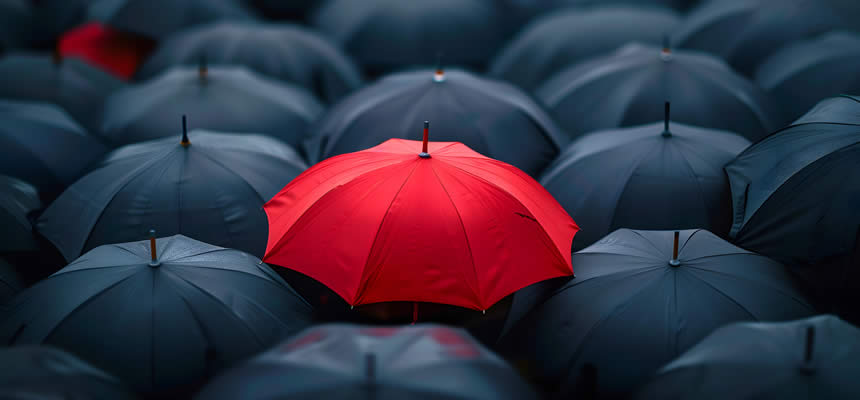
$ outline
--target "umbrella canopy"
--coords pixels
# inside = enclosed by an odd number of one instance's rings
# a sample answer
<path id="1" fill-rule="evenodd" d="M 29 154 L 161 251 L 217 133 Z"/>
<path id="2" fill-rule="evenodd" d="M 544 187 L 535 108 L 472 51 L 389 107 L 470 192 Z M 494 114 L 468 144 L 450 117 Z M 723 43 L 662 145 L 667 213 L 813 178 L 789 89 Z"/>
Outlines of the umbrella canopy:
<path id="1" fill-rule="evenodd" d="M 0 258 L 0 307 L 10 300 L 19 292 L 24 288 L 23 279 L 15 268 L 15 267 L 8 263 L 2 258 Z"/>
<path id="2" fill-rule="evenodd" d="M 799 118 L 821 100 L 844 93 L 860 93 L 860 76 L 856 73 L 860 68 L 860 33 L 834 32 L 811 40 L 801 41 L 785 47 L 768 58 L 757 70 L 756 81 L 759 85 L 771 93 L 779 101 L 784 112 L 792 118 Z"/>
<path id="3" fill-rule="evenodd" d="M 416 65 L 433 65 L 440 53 L 444 53 L 444 61 L 450 65 L 480 69 L 501 45 L 505 37 L 504 16 L 502 10 L 495 2 L 482 0 L 445 0 L 423 1 L 379 0 L 328 0 L 322 4 L 313 19 L 313 26 L 331 38 L 344 49 L 372 75 L 378 74 Z"/>
<path id="4" fill-rule="evenodd" d="M 128 400 L 137 398 L 131 392 L 124 388 L 118 380 L 73 355 L 48 346 L 20 346 L 10 348 L 0 349 L 0 359 L 5 368 L 0 369 L 0 397 L 10 399 L 107 399 Z"/>
<path id="5" fill-rule="evenodd" d="M 211 65 L 243 65 L 263 75 L 283 81 L 297 84 L 313 92 L 330 103 L 359 87 L 362 83 L 360 72 L 351 60 L 338 48 L 317 34 L 300 26 L 284 25 L 270 25 L 223 22 L 190 29 L 174 35 L 159 45 L 158 49 L 142 67 L 137 76 L 143 79 L 149 79 L 174 65 L 198 64 L 202 57 Z"/>
<path id="6" fill-rule="evenodd" d="M 220 248 L 177 235 L 167 238 L 98 247 L 55 274 L 18 295 L 9 305 L 6 317 L 0 324 L 0 341 L 11 345 L 46 344 L 70 351 L 115 374 L 140 392 L 168 397 L 235 363 L 255 354 L 309 325 L 310 306 L 260 260 L 242 252 Z"/>
<path id="7" fill-rule="evenodd" d="M 288 1 L 280 0 L 249 0 L 267 16 L 278 19 L 304 19 L 310 13 L 316 9 L 322 1 L 320 0 L 292 0 Z"/>
<path id="8" fill-rule="evenodd" d="M 568 68 L 549 79 L 537 90 L 537 96 L 551 109 L 557 120 L 569 133 L 579 135 L 597 130 L 637 125 L 660 120 L 663 102 L 670 101 L 674 106 L 674 118 L 679 122 L 696 126 L 737 132 L 754 141 L 778 128 L 783 121 L 779 111 L 767 93 L 733 71 L 724 63 L 715 57 L 696 52 L 678 51 L 638 45 L 629 45 L 608 56 L 595 58 Z"/>
<path id="9" fill-rule="evenodd" d="M 575 63 L 610 52 L 632 41 L 637 41 L 659 45 L 665 35 L 671 32 L 680 19 L 677 13 L 666 9 L 628 6 L 604 6 L 599 8 L 565 10 L 549 14 L 532 22 L 499 52 L 492 63 L 489 74 L 494 77 L 511 82 L 529 91 L 533 91 L 549 77 Z"/>
<path id="10" fill-rule="evenodd" d="M 0 173 L 22 179 L 35 185 L 45 198 L 50 198 L 61 191 L 84 173 L 88 167 L 99 159 L 107 150 L 98 140 L 88 134 L 67 114 L 57 106 L 44 103 L 16 102 L 0 100 L 0 146 L 5 154 L 0 160 Z"/>
<path id="11" fill-rule="evenodd" d="M 259 256 L 264 253 L 266 242 L 266 217 L 261 206 L 307 167 L 294 150 L 266 136 L 224 134 L 195 130 L 185 139 L 169 138 L 127 146 L 113 152 L 91 173 L 83 177 L 59 197 L 38 219 L 38 231 L 53 243 L 69 261 L 100 245 L 139 238 L 151 227 L 164 234 L 182 234 L 217 245 L 242 250 Z"/>
<path id="12" fill-rule="evenodd" d="M 612 398 L 627 395 L 659 368 L 695 344 L 715 329 L 733 321 L 780 321 L 811 316 L 813 311 L 785 268 L 776 262 L 734 246 L 705 230 L 684 230 L 675 236 L 669 231 L 640 231 L 621 229 L 573 256 L 576 277 L 541 301 L 525 316 L 512 314 L 513 327 L 500 341 L 501 347 L 517 358 L 526 360 L 537 380 L 553 390 L 569 396 L 596 389 L 599 398 Z"/>
<path id="13" fill-rule="evenodd" d="M 656 378 L 638 394 L 639 399 L 763 399 L 816 399 L 847 400 L 860 398 L 860 384 L 857 379 L 860 373 L 860 329 L 833 316 L 825 315 L 790 322 L 770 323 L 735 323 L 719 329 L 659 371 Z"/>
<path id="14" fill-rule="evenodd" d="M 669 127 L 668 119 L 663 123 L 655 123 L 632 128 L 594 132 L 573 142 L 567 149 L 543 174 L 540 182 L 578 222 L 583 229 L 577 236 L 573 249 L 583 249 L 614 230 L 624 227 L 636 229 L 672 229 L 701 227 L 722 234 L 728 233 L 731 213 L 730 190 L 723 168 L 751 143 L 735 133 L 675 124 Z"/>
<path id="15" fill-rule="evenodd" d="M 92 131 L 96 131 L 100 122 L 100 112 L 104 102 L 108 95 L 124 86 L 123 82 L 112 75 L 75 58 L 65 58 L 33 53 L 10 53 L 0 59 L 0 98 L 52 103 L 60 106 L 82 125 Z"/>
<path id="16" fill-rule="evenodd" d="M 785 0 L 776 2 L 769 0 L 707 0 L 690 12 L 672 37 L 680 47 L 702 50 L 721 56 L 739 72 L 751 77 L 758 66 L 772 53 L 789 43 L 843 26 L 857 25 L 833 4 L 839 1 L 825 0 Z"/>
<path id="17" fill-rule="evenodd" d="M 0 55 L 9 49 L 24 46 L 28 43 L 29 30 L 33 20 L 33 15 L 32 4 L 26 0 L 0 0 Z"/>
<path id="18" fill-rule="evenodd" d="M 41 209 L 42 205 L 36 188 L 25 182 L 5 175 L 0 175 L 0 228 L 0 236 L 0 253 L 35 250 L 37 246 L 33 237 L 32 226 L 29 217 L 30 213 L 36 210 Z"/>
<path id="19" fill-rule="evenodd" d="M 116 29 L 149 37 L 158 40 L 163 39 L 176 32 L 195 25 L 224 20 L 253 20 L 257 18 L 251 9 L 247 7 L 244 0 L 91 0 L 87 10 L 88 19 L 99 21 Z"/>
<path id="20" fill-rule="evenodd" d="M 367 150 L 331 158 L 308 169 L 265 205 L 269 221 L 269 239 L 264 260 L 307 275 L 323 283 L 352 305 L 391 301 L 431 302 L 485 310 L 504 297 L 529 284 L 554 277 L 570 275 L 570 245 L 578 227 L 546 190 L 526 174 L 512 166 L 480 155 L 460 143 L 444 142 L 427 143 L 426 130 L 423 142 L 393 139 Z"/>
<path id="21" fill-rule="evenodd" d="M 90 3 L 96 0 L 38 0 L 30 2 L 34 4 L 34 20 L 39 22 L 31 29 L 31 38 L 35 45 L 44 48 L 55 48 L 56 42 L 62 34 L 71 30 L 87 21 L 87 9 Z"/>
<path id="22" fill-rule="evenodd" d="M 155 42 L 150 39 L 121 31 L 98 23 L 90 23 L 76 28 L 64 34 L 60 39 L 57 47 L 59 54 L 63 57 L 78 57 L 116 76 L 126 79 L 131 77 L 155 46 Z"/>
<path id="23" fill-rule="evenodd" d="M 188 115 L 198 128 L 234 132 L 251 132 L 267 134 L 295 147 L 299 146 L 305 136 L 308 126 L 322 113 L 323 107 L 311 94 L 300 88 L 257 75 L 243 68 L 235 67 L 222 67 L 208 68 L 204 65 L 197 68 L 181 67 L 173 68 L 147 82 L 118 91 L 107 99 L 103 114 L 102 135 L 113 144 L 126 144 L 175 136 L 177 124 L 182 115 Z"/>
<path id="24" fill-rule="evenodd" d="M 568 140 L 566 136 L 534 100 L 518 89 L 502 82 L 486 79 L 460 70 L 444 71 L 421 70 L 389 76 L 353 94 L 335 106 L 311 128 L 311 138 L 306 142 L 307 154 L 312 163 L 336 155 L 366 149 L 379 144 L 390 138 L 418 138 L 421 119 L 435 120 L 434 139 L 461 142 L 480 153 L 513 165 L 534 176 L 553 160 Z"/>
<path id="25" fill-rule="evenodd" d="M 330 324 L 308 329 L 269 351 L 217 378 L 200 393 L 197 399 L 204 400 L 251 398 L 261 399 L 307 399 L 330 398 L 345 399 L 368 398 L 379 399 L 538 399 L 537 394 L 500 358 L 485 348 L 463 330 L 430 324 L 393 328 L 385 328 L 340 324 Z"/>

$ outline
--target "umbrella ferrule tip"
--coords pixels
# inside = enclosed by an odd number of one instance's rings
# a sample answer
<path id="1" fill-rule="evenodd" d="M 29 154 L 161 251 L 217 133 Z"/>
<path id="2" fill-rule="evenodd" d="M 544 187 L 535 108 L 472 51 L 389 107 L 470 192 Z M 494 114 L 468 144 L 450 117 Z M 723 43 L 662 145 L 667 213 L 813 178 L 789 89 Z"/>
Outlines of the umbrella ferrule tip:
<path id="1" fill-rule="evenodd" d="M 434 82 L 444 82 L 446 79 L 444 72 L 440 71 L 436 71 L 434 74 L 433 79 Z"/>
<path id="2" fill-rule="evenodd" d="M 424 158 L 431 158 L 431 155 L 429 153 L 425 152 L 421 152 L 420 154 L 419 152 L 419 157 Z"/>
<path id="3" fill-rule="evenodd" d="M 153 260 L 155 261 L 151 261 L 149 264 L 150 267 L 159 267 L 161 264 L 161 262 L 157 260 Z"/>
<path id="4" fill-rule="evenodd" d="M 677 267 L 681 265 L 681 262 L 677 259 L 673 259 L 669 260 L 668 264 L 673 267 Z"/>

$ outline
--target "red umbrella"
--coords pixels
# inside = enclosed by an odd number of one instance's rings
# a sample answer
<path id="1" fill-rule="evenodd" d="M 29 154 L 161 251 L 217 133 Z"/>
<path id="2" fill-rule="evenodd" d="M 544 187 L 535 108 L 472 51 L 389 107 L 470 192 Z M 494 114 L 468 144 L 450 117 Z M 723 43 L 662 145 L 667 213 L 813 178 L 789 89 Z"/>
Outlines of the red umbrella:
<path id="1" fill-rule="evenodd" d="M 573 220 L 542 186 L 516 167 L 481 155 L 458 142 L 427 142 L 427 126 L 425 122 L 424 143 L 416 141 L 392 139 L 367 150 L 333 157 L 314 166 L 296 178 L 264 206 L 269 222 L 269 237 L 264 261 L 300 272 L 326 285 L 352 305 L 394 301 L 431 302 L 484 310 L 511 293 L 530 284 L 555 277 L 572 275 L 570 250 L 573 237 L 579 229 Z"/>
<path id="2" fill-rule="evenodd" d="M 58 45 L 58 52 L 61 57 L 67 57 L 72 56 L 80 58 L 117 76 L 127 79 L 131 78 L 140 65 L 154 48 L 155 44 L 153 40 L 133 34 L 120 31 L 98 23 L 89 23 L 69 31 L 60 38 Z"/>

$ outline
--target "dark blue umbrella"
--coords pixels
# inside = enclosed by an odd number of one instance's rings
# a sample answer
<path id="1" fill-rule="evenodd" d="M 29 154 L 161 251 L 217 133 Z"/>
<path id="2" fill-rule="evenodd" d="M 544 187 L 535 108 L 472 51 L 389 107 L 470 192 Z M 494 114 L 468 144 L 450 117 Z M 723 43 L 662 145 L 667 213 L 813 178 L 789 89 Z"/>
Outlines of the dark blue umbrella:
<path id="1" fill-rule="evenodd" d="M 445 71 L 420 70 L 389 76 L 351 95 L 335 106 L 311 128 L 312 135 L 306 143 L 308 158 L 313 163 L 335 155 L 367 149 L 392 138 L 421 139 L 422 121 L 430 120 L 434 126 L 431 135 L 432 141 L 451 141 L 462 142 L 477 152 L 513 165 L 534 176 L 538 174 L 557 154 L 568 139 L 534 100 L 514 86 L 459 70 Z"/>
<path id="2" fill-rule="evenodd" d="M 188 115 L 197 128 L 233 132 L 250 132 L 267 134 L 295 147 L 305 138 L 307 128 L 323 111 L 322 105 L 309 93 L 298 87 L 266 78 L 240 67 L 220 67 L 210 68 L 202 65 L 197 68 L 177 67 L 169 70 L 147 82 L 118 91 L 108 98 L 103 113 L 102 135 L 110 142 L 118 145 L 177 136 L 177 123 L 183 115 Z"/>
<path id="3" fill-rule="evenodd" d="M 785 113 L 793 119 L 801 116 L 821 100 L 844 93 L 860 93 L 860 77 L 857 73 L 860 68 L 860 33 L 835 32 L 809 40 L 796 42 L 771 55 L 758 69 L 756 75 L 756 83 L 771 93 L 780 104 Z"/>
<path id="4" fill-rule="evenodd" d="M 824 315 L 790 322 L 770 323 L 737 323 L 720 328 L 678 358 L 662 368 L 651 382 L 639 392 L 637 399 L 736 399 L 741 400 L 764 399 L 816 399 L 849 400 L 860 398 L 860 362 L 860 329 L 834 316 Z"/>
<path id="5" fill-rule="evenodd" d="M 37 248 L 33 234 L 32 226 L 30 220 L 31 213 L 42 208 L 41 202 L 36 188 L 29 184 L 18 179 L 0 174 L 0 228 L 0 253 L 10 252 L 29 251 Z"/>
<path id="6" fill-rule="evenodd" d="M 267 218 L 261 206 L 306 168 L 296 151 L 266 136 L 222 134 L 195 130 L 180 142 L 179 136 L 123 147 L 108 155 L 104 162 L 69 188 L 38 219 L 38 231 L 56 246 L 68 261 L 99 245 L 134 240 L 153 228 L 164 234 L 182 234 L 216 245 L 239 249 L 262 257 L 267 241 Z"/>
<path id="7" fill-rule="evenodd" d="M 61 35 L 86 22 L 87 22 L 87 6 L 96 0 L 39 0 L 34 2 L 34 20 L 39 22 L 31 30 L 31 37 L 35 45 L 41 48 L 50 49 L 54 48 L 58 39 Z"/>
<path id="8" fill-rule="evenodd" d="M 175 65 L 197 65 L 202 57 L 211 65 L 241 65 L 265 76 L 300 85 L 330 103 L 359 87 L 362 83 L 360 72 L 351 60 L 338 48 L 311 30 L 291 25 L 271 25 L 225 22 L 202 26 L 177 33 L 162 43 L 137 73 L 138 78 L 149 79 Z"/>
<path id="9" fill-rule="evenodd" d="M 529 91 L 534 90 L 549 77 L 575 63 L 613 51 L 629 42 L 636 41 L 659 45 L 665 35 L 671 32 L 680 19 L 676 13 L 667 9 L 626 6 L 606 6 L 592 9 L 570 9 L 548 14 L 532 22 L 498 53 L 493 61 L 488 75 L 511 82 Z"/>
<path id="10" fill-rule="evenodd" d="M 25 47 L 30 43 L 29 34 L 33 24 L 33 13 L 31 1 L 25 0 L 0 0 L 0 54 L 4 53 L 10 49 L 14 48 Z"/>
<path id="11" fill-rule="evenodd" d="M 485 348 L 463 330 L 432 324 L 388 328 L 340 324 L 331 324 L 308 329 L 269 351 L 215 379 L 196 398 L 200 400 L 233 399 L 369 399 L 386 400 L 409 399 L 538 399 L 537 394 L 501 359 Z"/>
<path id="12" fill-rule="evenodd" d="M 670 101 L 674 106 L 673 119 L 679 122 L 706 128 L 726 130 L 738 133 L 754 141 L 781 126 L 782 118 L 778 109 L 766 92 L 733 71 L 723 62 L 715 57 L 700 53 L 637 45 L 629 45 L 608 56 L 595 58 L 565 69 L 544 83 L 537 91 L 537 95 L 551 110 L 563 128 L 575 136 L 597 130 L 638 125 L 659 120 L 663 113 L 663 102 Z"/>
<path id="13" fill-rule="evenodd" d="M 705 230 L 669 231 L 639 231 L 623 229 L 614 232 L 590 247 L 573 255 L 574 278 L 551 294 L 533 300 L 534 307 L 517 306 L 517 294 L 514 299 L 514 308 L 509 316 L 511 329 L 500 339 L 500 348 L 515 360 L 520 360 L 530 375 L 560 398 L 575 398 L 589 394 L 597 398 L 617 398 L 626 396 L 642 384 L 661 366 L 675 358 L 719 327 L 734 321 L 777 321 L 808 317 L 814 312 L 787 270 L 779 263 L 734 246 Z"/>
<path id="14" fill-rule="evenodd" d="M 303 19 L 312 12 L 323 2 L 319 0 L 248 0 L 253 4 L 267 16 L 276 19 L 290 19 L 299 20 Z"/>
<path id="15" fill-rule="evenodd" d="M 0 308 L 2 306 L 24 288 L 23 280 L 15 267 L 8 263 L 2 258 L 0 258 Z"/>
<path id="16" fill-rule="evenodd" d="M 96 248 L 55 274 L 15 297 L 5 311 L 5 317 L 0 324 L 0 342 L 11 345 L 40 344 L 55 346 L 71 352 L 116 375 L 138 391 L 161 398 L 184 398 L 206 378 L 263 350 L 309 325 L 310 307 L 266 265 L 252 255 L 210 245 L 179 235 L 161 239 L 103 246 Z"/>

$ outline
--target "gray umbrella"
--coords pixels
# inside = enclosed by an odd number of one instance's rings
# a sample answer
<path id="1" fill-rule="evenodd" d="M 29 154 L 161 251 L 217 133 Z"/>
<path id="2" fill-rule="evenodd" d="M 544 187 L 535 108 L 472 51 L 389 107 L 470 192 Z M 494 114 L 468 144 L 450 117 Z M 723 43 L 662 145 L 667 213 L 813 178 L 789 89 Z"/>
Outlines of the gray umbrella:
<path id="1" fill-rule="evenodd" d="M 593 132 L 575 141 L 544 172 L 540 181 L 574 219 L 581 228 L 574 241 L 574 250 L 583 249 L 617 228 L 652 229 L 706 228 L 724 236 L 728 231 L 731 213 L 730 192 L 723 168 L 749 145 L 749 141 L 731 132 L 712 130 L 665 122 L 624 129 Z"/>
<path id="2" fill-rule="evenodd" d="M 272 345 L 284 337 L 308 326 L 311 309 L 289 286 L 257 258 L 242 252 L 220 248 L 177 235 L 163 239 L 102 246 L 89 252 L 65 268 L 20 294 L 9 305 L 5 317 L 0 324 L 0 342 L 13 345 L 30 344 L 47 344 L 67 350 L 118 376 L 138 391 L 163 397 L 184 396 L 207 377 Z"/>
<path id="3" fill-rule="evenodd" d="M 260 76 L 243 68 L 226 66 L 210 68 L 202 65 L 197 68 L 187 67 L 175 67 L 144 83 L 121 90 L 109 97 L 105 105 L 101 134 L 110 142 L 119 145 L 175 136 L 177 124 L 182 115 L 188 115 L 198 128 L 232 132 L 251 132 L 267 134 L 295 147 L 304 139 L 308 126 L 323 112 L 323 107 L 312 95 L 301 88 Z"/>
<path id="4" fill-rule="evenodd" d="M 744 400 L 763 399 L 811 399 L 852 400 L 860 397 L 860 329 L 833 316 L 825 315 L 790 322 L 772 323 L 737 323 L 720 328 L 678 358 L 662 368 L 652 382 L 639 392 L 637 399 L 705 400 L 728 399 Z"/>
<path id="5" fill-rule="evenodd" d="M 623 397 L 642 384 L 661 366 L 673 359 L 719 327 L 734 321 L 777 321 L 807 317 L 814 313 L 796 282 L 782 265 L 765 257 L 740 249 L 704 230 L 666 231 L 640 231 L 621 229 L 572 257 L 575 277 L 562 287 L 533 301 L 534 307 L 524 307 L 515 296 L 508 332 L 500 339 L 500 348 L 517 360 L 522 360 L 536 380 L 564 398 L 596 391 L 600 398 Z"/>
<path id="6" fill-rule="evenodd" d="M 793 119 L 798 118 L 811 109 L 818 102 L 830 97 L 845 93 L 860 93 L 860 76 L 857 72 L 860 68 L 860 33 L 834 32 L 809 40 L 796 42 L 771 55 L 758 69 L 756 75 L 756 83 L 770 92 L 780 104 L 784 112 Z"/>
<path id="7" fill-rule="evenodd" d="M 575 136 L 601 129 L 638 125 L 658 120 L 665 100 L 674 104 L 673 117 L 679 122 L 706 128 L 727 130 L 741 134 L 754 141 L 780 127 L 783 121 L 779 109 L 766 92 L 735 72 L 719 58 L 702 53 L 630 44 L 607 56 L 599 57 L 569 67 L 548 80 L 538 89 L 537 95 L 551 110 L 563 128 Z"/>
<path id="8" fill-rule="evenodd" d="M 261 257 L 265 251 L 267 240 L 267 218 L 261 206 L 306 168 L 296 151 L 271 138 L 254 135 L 235 135 L 196 131 L 188 135 L 189 142 L 178 140 L 180 136 L 123 147 L 110 154 L 98 168 L 75 183 L 50 206 L 38 220 L 38 230 L 59 249 L 69 262 L 84 252 L 103 244 L 135 240 L 152 227 L 164 234 L 182 234 L 217 245 L 246 251 Z"/>
<path id="9" fill-rule="evenodd" d="M 138 78 L 149 79 L 172 66 L 196 64 L 203 58 L 211 65 L 243 65 L 265 76 L 300 85 L 330 103 L 361 86 L 362 80 L 358 67 L 337 47 L 313 31 L 296 25 L 273 25 L 222 22 L 191 29 L 173 35 L 159 46 L 137 73 Z"/>
<path id="10" fill-rule="evenodd" d="M 23 47 L 29 44 L 29 31 L 32 25 L 33 16 L 32 3 L 27 0 L 0 0 L 0 55 L 9 49 Z"/>
<path id="11" fill-rule="evenodd" d="M 0 349 L 0 398 L 21 400 L 30 399 L 106 399 L 127 400 L 137 398 L 115 378 L 70 354 L 49 346 L 19 346 L 10 348 Z"/>
<path id="12" fill-rule="evenodd" d="M 340 324 L 331 324 L 308 329 L 273 349 L 215 379 L 197 396 L 198 400 L 233 399 L 252 398 L 262 400 L 287 399 L 432 399 L 437 400 L 450 399 L 538 399 L 536 393 L 502 360 L 482 346 L 463 330 L 432 324 L 390 328 Z"/>
<path id="13" fill-rule="evenodd" d="M 77 121 L 94 133 L 99 128 L 101 108 L 108 95 L 125 86 L 123 82 L 104 71 L 75 58 L 61 59 L 44 54 L 22 53 L 13 53 L 0 58 L 0 97 L 12 99 L 53 103 L 63 108 Z"/>
<path id="14" fill-rule="evenodd" d="M 8 176 L 0 175 L 0 228 L 0 253 L 36 250 L 37 246 L 34 239 L 32 227 L 29 217 L 32 212 L 41 209 L 42 205 L 36 188 L 23 181 Z"/>

